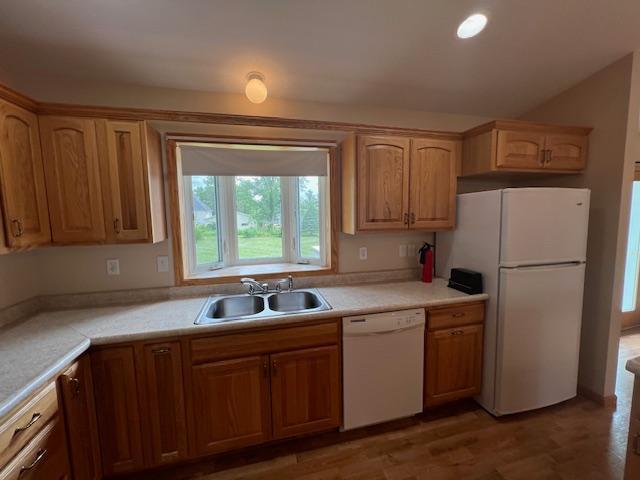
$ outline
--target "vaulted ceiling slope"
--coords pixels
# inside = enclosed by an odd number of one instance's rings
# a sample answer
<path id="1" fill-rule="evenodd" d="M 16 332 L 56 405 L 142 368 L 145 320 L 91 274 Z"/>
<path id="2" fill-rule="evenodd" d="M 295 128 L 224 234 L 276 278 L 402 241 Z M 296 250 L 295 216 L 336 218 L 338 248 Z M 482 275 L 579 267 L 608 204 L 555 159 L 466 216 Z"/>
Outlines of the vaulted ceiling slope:
<path id="1" fill-rule="evenodd" d="M 405 108 L 441 112 L 502 116 L 515 116 L 572 85 L 640 46 L 640 0 L 182 0 L 0 0 L 0 74 L 13 79 L 32 77 L 121 84 L 234 93 L 242 92 L 247 71 L 258 70 L 265 74 L 272 98 Z M 483 12 L 490 18 L 486 30 L 476 38 L 462 41 L 454 35 L 459 22 L 473 12 Z"/>

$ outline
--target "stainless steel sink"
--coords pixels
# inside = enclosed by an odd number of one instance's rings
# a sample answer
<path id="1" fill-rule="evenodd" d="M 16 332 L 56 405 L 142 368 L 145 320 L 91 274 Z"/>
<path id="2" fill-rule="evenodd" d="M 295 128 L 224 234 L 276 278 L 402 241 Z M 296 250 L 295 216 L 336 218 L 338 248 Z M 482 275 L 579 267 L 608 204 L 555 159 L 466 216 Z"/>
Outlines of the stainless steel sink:
<path id="1" fill-rule="evenodd" d="M 307 291 L 293 291 L 291 292 L 287 292 L 272 294 L 268 299 L 268 305 L 271 310 L 282 312 L 288 312 L 317 309 L 321 305 L 321 301 L 316 293 Z"/>
<path id="2" fill-rule="evenodd" d="M 277 293 L 267 293 L 251 295 L 246 294 L 221 296 L 212 296 L 207 299 L 194 324 L 209 324 L 223 322 L 265 318 L 308 312 L 314 312 L 328 310 L 332 308 L 316 289 L 302 289 Z"/>

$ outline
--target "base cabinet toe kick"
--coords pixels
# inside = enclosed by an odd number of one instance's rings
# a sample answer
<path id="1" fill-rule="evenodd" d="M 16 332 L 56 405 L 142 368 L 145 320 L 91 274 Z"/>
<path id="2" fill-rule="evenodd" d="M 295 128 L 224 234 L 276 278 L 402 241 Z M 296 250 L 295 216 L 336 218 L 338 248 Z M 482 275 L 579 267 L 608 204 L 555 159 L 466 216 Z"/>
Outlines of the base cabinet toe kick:
<path id="1" fill-rule="evenodd" d="M 265 326 L 234 332 L 178 337 L 94 347 L 54 379 L 0 420 L 0 480 L 44 479 L 49 480 L 94 480 L 142 471 L 253 446 L 335 430 L 343 427 L 343 327 L 341 318 L 305 321 L 285 326 Z M 414 330 L 425 344 L 418 359 L 423 377 L 423 409 L 478 394 L 481 385 L 482 340 L 485 302 L 473 302 L 426 309 L 422 328 Z"/>

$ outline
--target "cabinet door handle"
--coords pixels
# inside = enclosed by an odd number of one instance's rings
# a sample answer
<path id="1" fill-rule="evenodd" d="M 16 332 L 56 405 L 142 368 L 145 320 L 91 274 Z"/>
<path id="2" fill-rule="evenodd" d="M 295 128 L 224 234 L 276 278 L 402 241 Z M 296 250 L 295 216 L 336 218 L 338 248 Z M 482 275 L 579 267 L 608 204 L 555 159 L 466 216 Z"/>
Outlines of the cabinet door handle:
<path id="1" fill-rule="evenodd" d="M 455 330 L 450 333 L 452 335 L 462 335 L 464 333 L 463 330 Z"/>
<path id="2" fill-rule="evenodd" d="M 545 159 L 545 163 L 548 164 L 552 161 L 551 160 L 552 151 L 549 149 L 546 150 Z"/>
<path id="3" fill-rule="evenodd" d="M 633 453 L 640 456 L 639 444 L 640 442 L 640 433 L 636 433 L 633 438 Z"/>
<path id="4" fill-rule="evenodd" d="M 403 218 L 403 223 L 407 225 L 409 224 L 409 215 L 408 213 L 404 213 Z"/>
<path id="5" fill-rule="evenodd" d="M 21 427 L 16 428 L 14 431 L 14 436 L 19 434 L 27 430 L 35 424 L 41 417 L 41 413 L 37 412 L 35 412 L 29 422 L 25 425 Z"/>
<path id="6" fill-rule="evenodd" d="M 10 223 L 12 223 L 14 232 L 14 237 L 20 237 L 24 234 L 22 223 L 19 219 L 15 219 Z"/>
<path id="7" fill-rule="evenodd" d="M 163 347 L 163 348 L 154 349 L 153 348 L 152 353 L 156 355 L 165 354 L 169 353 L 171 350 L 171 349 L 167 347 Z"/>
<path id="8" fill-rule="evenodd" d="M 72 377 L 68 379 L 68 381 L 73 387 L 72 393 L 73 397 L 78 397 L 80 394 L 81 389 L 80 388 L 80 381 L 78 378 Z"/>
<path id="9" fill-rule="evenodd" d="M 416 217 L 415 213 L 412 212 L 410 215 L 410 220 L 411 224 L 415 224 L 416 222 Z"/>
<path id="10" fill-rule="evenodd" d="M 540 157 L 539 162 L 540 166 L 544 166 L 546 159 L 546 150 L 544 149 L 543 148 L 540 152 Z"/>
<path id="11" fill-rule="evenodd" d="M 273 360 L 272 365 L 272 374 L 275 376 L 277 373 L 277 361 L 275 360 Z"/>
<path id="12" fill-rule="evenodd" d="M 263 363 L 263 374 L 265 378 L 268 378 L 269 368 L 268 362 L 266 361 L 264 362 Z"/>
<path id="13" fill-rule="evenodd" d="M 21 467 L 19 472 L 18 477 L 19 478 L 24 474 L 30 470 L 31 470 L 37 466 L 40 461 L 44 458 L 47 453 L 47 449 L 42 449 L 37 452 L 37 453 L 32 463 L 28 465 L 24 466 Z"/>
<path id="14" fill-rule="evenodd" d="M 121 230 L 120 227 L 120 220 L 119 218 L 115 218 L 114 221 L 114 230 L 116 234 L 119 234 Z"/>

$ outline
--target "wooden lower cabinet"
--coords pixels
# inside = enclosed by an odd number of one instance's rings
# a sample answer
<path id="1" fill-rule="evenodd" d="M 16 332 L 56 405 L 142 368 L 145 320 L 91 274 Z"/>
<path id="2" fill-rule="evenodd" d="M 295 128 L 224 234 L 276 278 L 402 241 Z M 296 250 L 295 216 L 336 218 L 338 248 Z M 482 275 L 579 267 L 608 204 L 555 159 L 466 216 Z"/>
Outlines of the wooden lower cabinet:
<path id="1" fill-rule="evenodd" d="M 430 407 L 461 398 L 473 396 L 480 393 L 482 376 L 483 334 L 483 325 L 479 324 L 470 325 L 432 331 L 428 331 L 426 335 L 425 390 L 425 406 Z"/>
<path id="2" fill-rule="evenodd" d="M 340 420 L 340 370 L 338 345 L 287 352 L 271 355 L 271 386 L 273 434 L 274 438 L 284 438 L 338 427 Z"/>
<path id="3" fill-rule="evenodd" d="M 90 360 L 88 356 L 83 356 L 59 377 L 59 384 L 62 400 L 72 472 L 74 480 L 98 480 L 102 478 L 102 473 L 97 422 L 94 399 Z"/>
<path id="4" fill-rule="evenodd" d="M 271 438 L 269 383 L 269 360 L 267 355 L 262 355 L 192 366 L 192 387 L 194 426 L 193 437 L 196 453 L 200 455 L 219 452 L 264 442 Z"/>
<path id="5" fill-rule="evenodd" d="M 107 475 L 141 469 L 144 465 L 139 403 L 139 396 L 136 375 L 135 355 L 133 346 L 98 349 L 91 356 L 99 434 L 102 456 L 103 472 Z"/>
<path id="6" fill-rule="evenodd" d="M 155 343 L 142 346 L 140 354 L 139 377 L 142 402 L 146 407 L 142 409 L 143 430 L 146 432 L 144 445 L 147 450 L 148 464 L 155 466 L 176 462 L 187 457 L 187 435 L 181 353 L 180 343 L 176 341 L 171 342 Z"/>

